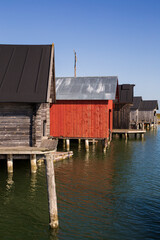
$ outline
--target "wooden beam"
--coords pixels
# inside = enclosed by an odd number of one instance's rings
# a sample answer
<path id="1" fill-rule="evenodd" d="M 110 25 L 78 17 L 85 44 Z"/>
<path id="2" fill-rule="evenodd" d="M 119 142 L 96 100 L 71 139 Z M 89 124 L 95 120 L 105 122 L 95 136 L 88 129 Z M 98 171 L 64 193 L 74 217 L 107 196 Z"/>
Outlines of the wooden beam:
<path id="1" fill-rule="evenodd" d="M 53 158 L 53 154 L 46 154 L 46 169 L 47 185 L 48 197 L 49 215 L 49 223 L 50 227 L 54 229 L 58 228 L 59 223 L 58 220 L 58 215 L 57 200 L 56 191 L 55 176 Z"/>

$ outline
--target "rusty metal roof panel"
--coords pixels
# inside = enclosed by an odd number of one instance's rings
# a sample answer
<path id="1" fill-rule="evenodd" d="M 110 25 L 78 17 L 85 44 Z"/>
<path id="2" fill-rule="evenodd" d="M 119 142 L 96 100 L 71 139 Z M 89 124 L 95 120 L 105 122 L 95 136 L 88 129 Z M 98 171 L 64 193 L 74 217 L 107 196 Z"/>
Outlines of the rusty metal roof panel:
<path id="1" fill-rule="evenodd" d="M 68 77 L 56 78 L 56 99 L 59 100 L 115 100 L 118 81 L 118 77 L 112 76 L 114 77 L 75 77 L 77 78 L 72 77 Z"/>
<path id="2" fill-rule="evenodd" d="M 42 102 L 46 102 L 48 84 L 50 63 L 51 53 L 51 45 L 0 45 L 0 102 L 31 102 L 35 103 Z"/>

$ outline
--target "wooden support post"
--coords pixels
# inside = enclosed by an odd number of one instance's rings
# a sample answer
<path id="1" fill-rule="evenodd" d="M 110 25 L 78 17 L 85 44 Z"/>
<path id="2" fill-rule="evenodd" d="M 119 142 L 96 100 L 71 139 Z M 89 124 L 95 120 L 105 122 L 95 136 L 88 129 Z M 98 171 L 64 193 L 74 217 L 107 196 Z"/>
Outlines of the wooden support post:
<path id="1" fill-rule="evenodd" d="M 144 133 L 141 134 L 141 139 L 144 140 Z"/>
<path id="2" fill-rule="evenodd" d="M 71 150 L 70 149 L 70 141 L 71 140 L 67 139 L 66 140 L 67 151 Z"/>
<path id="3" fill-rule="evenodd" d="M 106 150 L 106 149 L 108 145 L 108 140 L 107 139 L 103 139 L 102 142 L 102 149 L 105 154 Z"/>
<path id="4" fill-rule="evenodd" d="M 31 154 L 30 157 L 31 171 L 31 173 L 36 173 L 37 167 L 36 158 L 36 154 Z"/>
<path id="5" fill-rule="evenodd" d="M 125 138 L 126 142 L 128 139 L 128 135 L 129 134 L 125 133 Z"/>
<path id="6" fill-rule="evenodd" d="M 142 123 L 142 130 L 144 130 L 144 123 Z"/>
<path id="7" fill-rule="evenodd" d="M 7 154 L 7 167 L 8 173 L 13 173 L 13 155 L 11 154 Z"/>
<path id="8" fill-rule="evenodd" d="M 66 143 L 65 145 L 66 141 L 67 140 L 63 139 L 63 148 L 65 148 L 65 147 Z"/>
<path id="9" fill-rule="evenodd" d="M 137 133 L 135 133 L 135 139 L 137 139 Z"/>
<path id="10" fill-rule="evenodd" d="M 53 154 L 46 154 L 46 172 L 47 184 L 48 198 L 49 216 L 49 223 L 50 227 L 54 229 L 58 228 L 59 223 L 58 220 L 58 215 L 57 200 L 56 191 L 55 176 L 53 158 L 54 158 Z"/>
<path id="11" fill-rule="evenodd" d="M 78 149 L 80 152 L 81 148 L 81 139 L 78 139 Z"/>
<path id="12" fill-rule="evenodd" d="M 86 151 L 89 151 L 89 142 L 87 138 L 85 141 L 85 145 Z"/>
<path id="13" fill-rule="evenodd" d="M 109 137 L 110 143 L 112 140 L 112 132 L 110 130 Z"/>

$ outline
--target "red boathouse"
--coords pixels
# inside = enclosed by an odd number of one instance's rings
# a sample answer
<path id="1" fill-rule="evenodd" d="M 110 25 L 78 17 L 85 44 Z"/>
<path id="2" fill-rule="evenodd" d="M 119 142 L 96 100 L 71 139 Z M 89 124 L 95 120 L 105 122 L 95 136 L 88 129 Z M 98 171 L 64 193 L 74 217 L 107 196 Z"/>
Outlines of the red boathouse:
<path id="1" fill-rule="evenodd" d="M 60 138 L 91 139 L 109 139 L 110 133 L 112 132 L 113 120 L 113 103 L 118 97 L 118 77 L 77 77 L 75 78 L 56 78 L 56 103 L 51 105 L 50 112 L 50 135 L 54 137 Z"/>

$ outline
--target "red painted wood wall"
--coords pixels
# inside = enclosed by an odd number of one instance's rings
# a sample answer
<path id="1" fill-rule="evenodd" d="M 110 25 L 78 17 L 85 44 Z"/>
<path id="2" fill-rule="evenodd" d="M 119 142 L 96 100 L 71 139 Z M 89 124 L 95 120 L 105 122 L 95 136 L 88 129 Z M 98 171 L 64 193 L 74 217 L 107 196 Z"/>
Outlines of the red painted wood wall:
<path id="1" fill-rule="evenodd" d="M 113 101 L 111 100 L 78 101 L 78 100 L 71 101 L 67 100 L 68 101 L 56 101 L 56 104 L 52 104 L 50 110 L 50 135 L 55 137 L 76 138 L 109 138 L 109 123 L 112 131 L 113 121 Z M 108 119 L 110 115 L 110 120 Z"/>

